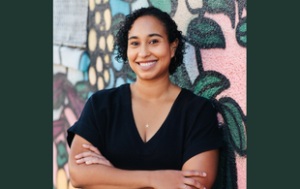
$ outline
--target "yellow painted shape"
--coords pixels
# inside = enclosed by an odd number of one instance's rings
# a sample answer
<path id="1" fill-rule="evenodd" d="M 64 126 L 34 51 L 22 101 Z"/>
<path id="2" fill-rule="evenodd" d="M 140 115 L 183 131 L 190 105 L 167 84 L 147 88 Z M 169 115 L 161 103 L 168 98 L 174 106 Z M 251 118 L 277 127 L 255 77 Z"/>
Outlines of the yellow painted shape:
<path id="1" fill-rule="evenodd" d="M 68 189 L 68 181 L 66 173 L 64 169 L 62 168 L 58 170 L 57 175 L 57 185 L 56 189 Z"/>
<path id="2" fill-rule="evenodd" d="M 100 4 L 101 2 L 101 0 L 95 0 L 96 4 Z"/>
<path id="3" fill-rule="evenodd" d="M 100 31 L 103 31 L 104 29 L 104 27 L 102 26 L 100 26 Z"/>
<path id="4" fill-rule="evenodd" d="M 103 62 L 101 57 L 99 56 L 98 55 L 96 62 L 96 68 L 97 72 L 102 72 L 103 68 Z"/>
<path id="5" fill-rule="evenodd" d="M 190 6 L 192 9 L 201 8 L 203 7 L 203 0 L 188 0 L 188 2 Z"/>
<path id="6" fill-rule="evenodd" d="M 104 87 L 104 82 L 102 77 L 100 76 L 99 75 L 97 83 L 98 85 L 97 84 L 98 90 L 102 90 Z"/>
<path id="7" fill-rule="evenodd" d="M 110 9 L 106 9 L 104 12 L 104 18 L 106 25 L 105 23 L 106 29 L 107 30 L 109 30 L 111 26 L 111 13 Z"/>
<path id="8" fill-rule="evenodd" d="M 179 2 L 178 0 L 178 7 L 176 12 L 173 18 L 173 19 L 176 23 L 178 26 L 178 30 L 182 31 L 182 34 L 185 35 L 186 35 L 187 31 L 188 24 L 189 24 L 191 20 L 197 17 L 197 14 L 192 15 L 188 10 L 188 9 L 184 0 L 180 0 Z"/>
<path id="9" fill-rule="evenodd" d="M 89 69 L 89 80 L 91 85 L 95 85 L 96 83 L 96 72 L 94 68 L 94 67 L 91 66 Z"/>
<path id="10" fill-rule="evenodd" d="M 109 81 L 109 74 L 108 70 L 105 70 L 104 73 L 104 79 L 106 83 Z"/>
<path id="11" fill-rule="evenodd" d="M 99 11 L 98 10 L 95 14 L 95 22 L 96 24 L 100 24 L 101 19 L 101 15 Z"/>
<path id="12" fill-rule="evenodd" d="M 89 45 L 88 43 L 89 50 L 93 52 L 96 48 L 97 44 L 97 34 L 95 30 L 93 29 L 92 28 L 89 32 L 88 41 Z"/>
<path id="13" fill-rule="evenodd" d="M 94 0 L 89 0 L 89 5 L 90 11 L 93 11 L 95 8 L 95 4 Z"/>
<path id="14" fill-rule="evenodd" d="M 107 63 L 108 65 L 109 61 L 109 55 L 107 53 L 104 58 L 105 63 Z"/>
<path id="15" fill-rule="evenodd" d="M 104 52 L 105 50 L 105 40 L 104 36 L 101 36 L 99 40 L 99 48 L 103 50 Z"/>
<path id="16" fill-rule="evenodd" d="M 112 52 L 113 51 L 113 47 L 114 39 L 112 34 L 109 34 L 107 38 L 107 46 L 109 51 Z"/>
<path id="17" fill-rule="evenodd" d="M 106 3 L 110 0 L 103 0 L 103 3 Z"/>

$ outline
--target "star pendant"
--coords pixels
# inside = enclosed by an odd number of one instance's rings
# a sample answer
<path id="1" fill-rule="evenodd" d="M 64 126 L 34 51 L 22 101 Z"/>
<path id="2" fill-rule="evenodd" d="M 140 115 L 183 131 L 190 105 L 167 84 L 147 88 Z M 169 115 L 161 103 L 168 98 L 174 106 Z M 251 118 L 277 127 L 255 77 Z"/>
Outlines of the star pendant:
<path id="1" fill-rule="evenodd" d="M 149 126 L 148 122 L 146 125 L 146 128 L 150 127 Z"/>

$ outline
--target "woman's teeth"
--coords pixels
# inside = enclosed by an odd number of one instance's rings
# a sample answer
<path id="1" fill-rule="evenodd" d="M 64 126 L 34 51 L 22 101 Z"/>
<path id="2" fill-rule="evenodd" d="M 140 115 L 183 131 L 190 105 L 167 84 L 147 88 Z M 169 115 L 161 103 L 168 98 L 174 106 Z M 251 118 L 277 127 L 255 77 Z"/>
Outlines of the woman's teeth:
<path id="1" fill-rule="evenodd" d="M 139 63 L 140 66 L 149 66 L 154 64 L 158 61 L 153 61 L 155 62 L 143 63 Z"/>

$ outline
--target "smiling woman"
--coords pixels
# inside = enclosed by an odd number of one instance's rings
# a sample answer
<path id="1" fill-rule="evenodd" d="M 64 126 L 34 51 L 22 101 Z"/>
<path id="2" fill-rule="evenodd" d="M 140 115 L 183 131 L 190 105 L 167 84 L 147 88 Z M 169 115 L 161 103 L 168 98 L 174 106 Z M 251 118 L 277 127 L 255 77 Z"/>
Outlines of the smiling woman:
<path id="1" fill-rule="evenodd" d="M 155 17 L 151 16 L 142 16 L 137 19 L 133 24 L 131 30 L 129 31 L 127 55 L 130 65 L 133 70 L 138 76 L 139 79 L 151 79 L 163 77 L 169 77 L 169 72 L 168 68 L 170 64 L 170 60 L 174 57 L 178 41 L 176 39 L 173 43 L 169 44 L 168 37 L 162 22 Z"/>
<path id="2" fill-rule="evenodd" d="M 168 14 L 152 7 L 140 9 L 127 16 L 116 37 L 115 48 L 118 52 L 117 59 L 129 62 L 132 69 L 137 75 L 137 81 L 131 84 L 125 84 L 113 89 L 102 90 L 95 93 L 89 98 L 78 121 L 68 130 L 68 142 L 71 148 L 69 159 L 70 180 L 73 186 L 84 188 L 146 188 L 165 189 L 184 188 L 188 189 L 197 188 L 211 188 L 216 177 L 218 160 L 218 149 L 222 146 L 215 109 L 209 100 L 195 95 L 190 91 L 172 84 L 169 77 L 182 62 L 184 51 L 184 40 L 175 23 Z"/>

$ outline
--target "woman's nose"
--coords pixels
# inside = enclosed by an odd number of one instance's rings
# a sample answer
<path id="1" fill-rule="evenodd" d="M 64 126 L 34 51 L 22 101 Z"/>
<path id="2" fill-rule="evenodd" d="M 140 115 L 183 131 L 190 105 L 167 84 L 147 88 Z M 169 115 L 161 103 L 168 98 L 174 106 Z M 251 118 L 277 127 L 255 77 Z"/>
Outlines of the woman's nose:
<path id="1" fill-rule="evenodd" d="M 146 57 L 150 55 L 150 52 L 147 45 L 141 45 L 139 53 L 139 56 L 144 57 Z"/>

